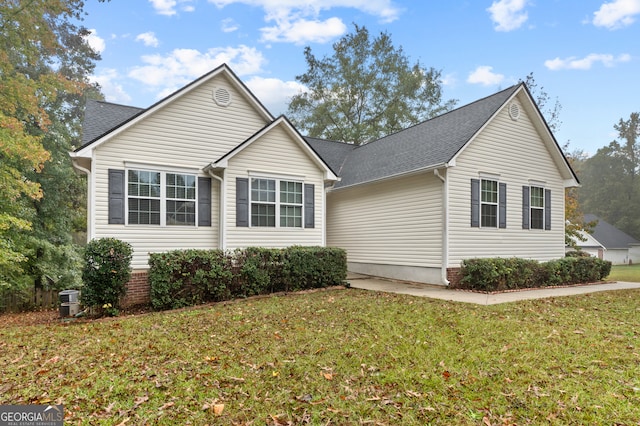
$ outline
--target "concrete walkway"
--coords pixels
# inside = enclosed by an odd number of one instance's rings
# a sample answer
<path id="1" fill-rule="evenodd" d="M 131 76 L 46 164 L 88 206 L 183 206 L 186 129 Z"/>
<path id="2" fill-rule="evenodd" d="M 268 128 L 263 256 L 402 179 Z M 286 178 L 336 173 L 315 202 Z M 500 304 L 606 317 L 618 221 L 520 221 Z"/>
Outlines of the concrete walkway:
<path id="1" fill-rule="evenodd" d="M 570 287 L 535 289 L 492 294 L 488 294 L 459 290 L 454 290 L 441 286 L 403 282 L 349 273 L 347 279 L 351 287 L 361 289 L 376 291 L 397 293 L 460 302 L 488 305 L 525 300 L 555 297 L 576 295 L 604 291 L 631 289 L 640 289 L 640 283 L 626 282 L 618 282 L 572 286 Z"/>

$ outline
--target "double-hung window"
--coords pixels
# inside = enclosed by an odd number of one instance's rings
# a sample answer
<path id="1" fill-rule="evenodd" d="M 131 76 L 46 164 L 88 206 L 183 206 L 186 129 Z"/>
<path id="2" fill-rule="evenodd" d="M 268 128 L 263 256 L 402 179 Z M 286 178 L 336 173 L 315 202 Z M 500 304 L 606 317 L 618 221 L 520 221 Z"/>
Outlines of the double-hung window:
<path id="1" fill-rule="evenodd" d="M 303 182 L 274 179 L 260 178 L 251 178 L 250 202 L 251 206 L 251 226 L 262 227 L 279 227 L 302 228 L 303 224 Z"/>
<path id="2" fill-rule="evenodd" d="M 196 176 L 187 174 L 166 173 L 166 225 L 184 225 L 195 226 L 196 220 Z"/>
<path id="3" fill-rule="evenodd" d="M 172 225 L 195 226 L 196 222 L 196 176 L 190 174 L 150 171 L 129 169 L 127 173 L 127 179 L 128 225 Z"/>
<path id="4" fill-rule="evenodd" d="M 530 229 L 544 229 L 545 211 L 545 197 L 544 188 L 540 187 L 532 186 L 530 188 Z"/>
<path id="5" fill-rule="evenodd" d="M 498 225 L 498 182 L 494 180 L 481 179 L 481 227 L 491 227 L 496 228 Z"/>
<path id="6" fill-rule="evenodd" d="M 161 213 L 161 174 L 157 172 L 134 170 L 128 170 L 128 224 L 160 225 Z"/>

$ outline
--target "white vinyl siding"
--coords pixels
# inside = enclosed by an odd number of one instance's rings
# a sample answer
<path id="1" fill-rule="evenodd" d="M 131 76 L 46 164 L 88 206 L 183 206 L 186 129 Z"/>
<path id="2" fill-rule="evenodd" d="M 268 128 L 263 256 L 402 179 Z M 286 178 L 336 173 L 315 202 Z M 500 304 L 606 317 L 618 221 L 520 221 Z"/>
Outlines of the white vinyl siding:
<path id="1" fill-rule="evenodd" d="M 327 198 L 328 207 L 327 220 L 327 245 L 344 248 L 347 252 L 348 261 L 372 264 L 412 266 L 419 267 L 440 267 L 442 260 L 442 232 L 443 226 L 442 191 L 443 183 L 431 173 L 401 178 L 330 192 Z"/>
<path id="2" fill-rule="evenodd" d="M 294 245 L 320 246 L 324 243 L 323 235 L 324 191 L 323 172 L 307 154 L 299 143 L 293 140 L 291 135 L 283 129 L 284 124 L 274 128 L 230 159 L 228 167 L 225 173 L 227 205 L 227 247 L 231 249 L 250 246 L 259 246 L 279 248 Z M 314 185 L 315 211 L 315 228 L 276 226 L 250 226 L 240 227 L 236 226 L 236 212 L 235 208 L 236 192 L 236 178 L 256 178 L 276 181 L 275 194 L 280 200 L 278 205 L 283 206 L 280 182 L 295 182 Z M 279 224 L 283 215 L 278 206 Z"/>
<path id="3" fill-rule="evenodd" d="M 559 258 L 564 255 L 564 192 L 563 179 L 548 150 L 533 125 L 524 106 L 516 100 L 520 107 L 521 114 L 517 122 L 510 118 L 506 106 L 495 117 L 457 157 L 455 166 L 449 169 L 450 224 L 449 229 L 449 267 L 459 267 L 462 260 L 477 257 L 521 257 L 544 261 Z M 477 179 L 483 173 L 499 174 L 499 182 L 506 182 L 507 226 L 497 232 L 492 229 L 474 228 L 470 227 L 470 179 Z M 530 180 L 546 182 L 545 189 L 551 189 L 551 231 L 535 232 L 522 229 L 522 187 L 529 184 Z"/>
<path id="4" fill-rule="evenodd" d="M 108 225 L 108 169 L 126 169 L 125 162 L 144 164 L 147 169 L 176 167 L 176 173 L 182 173 L 180 169 L 190 169 L 195 176 L 208 177 L 202 170 L 206 165 L 220 157 L 265 126 L 266 122 L 243 96 L 222 74 L 175 100 L 95 149 L 94 159 L 95 215 L 94 237 L 117 237 L 132 244 L 134 251 L 132 269 L 147 269 L 148 252 L 160 252 L 176 249 L 217 249 L 219 240 L 218 218 L 220 209 L 219 202 L 220 187 L 217 179 L 212 179 L 211 190 L 211 204 L 212 226 L 174 226 L 163 228 L 160 233 L 157 227 L 146 225 Z M 211 99 L 214 87 L 224 87 L 231 93 L 232 103 L 226 107 L 219 106 Z"/>

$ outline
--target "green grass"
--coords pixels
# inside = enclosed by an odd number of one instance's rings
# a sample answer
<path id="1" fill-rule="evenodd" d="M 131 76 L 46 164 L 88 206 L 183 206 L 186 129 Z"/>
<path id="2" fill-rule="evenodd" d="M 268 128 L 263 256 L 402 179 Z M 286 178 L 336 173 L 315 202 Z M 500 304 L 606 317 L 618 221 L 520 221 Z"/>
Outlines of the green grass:
<path id="1" fill-rule="evenodd" d="M 458 425 L 601 424 L 638 425 L 640 413 L 640 291 L 620 291 L 488 306 L 482 306 L 349 289 L 253 299 L 186 310 L 63 325 L 0 328 L 0 404 L 64 403 L 68 424 L 236 424 Z"/>
<path id="2" fill-rule="evenodd" d="M 640 264 L 633 265 L 616 265 L 612 266 L 611 274 L 607 277 L 607 280 L 616 281 L 640 282 Z"/>

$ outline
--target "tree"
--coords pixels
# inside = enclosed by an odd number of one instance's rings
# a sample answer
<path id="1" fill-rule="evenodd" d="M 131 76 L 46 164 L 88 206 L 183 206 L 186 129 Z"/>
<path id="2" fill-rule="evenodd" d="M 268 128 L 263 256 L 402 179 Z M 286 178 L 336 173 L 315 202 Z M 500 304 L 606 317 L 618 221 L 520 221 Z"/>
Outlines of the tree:
<path id="1" fill-rule="evenodd" d="M 432 68 L 425 68 L 418 62 L 412 65 L 402 49 L 393 45 L 389 34 L 384 32 L 372 40 L 366 28 L 355 25 L 355 32 L 346 35 L 333 45 L 333 55 L 317 59 L 307 45 L 304 52 L 308 68 L 304 74 L 296 76 L 296 80 L 305 85 L 309 90 L 292 97 L 288 109 L 288 114 L 295 125 L 310 136 L 361 144 L 401 130 L 451 109 L 455 104 L 454 100 L 443 102 L 440 77 L 441 72 Z"/>
<path id="2" fill-rule="evenodd" d="M 585 162 L 581 178 L 583 186 L 580 192 L 580 199 L 583 206 L 587 209 L 623 231 L 635 237 L 640 238 L 640 184 L 638 176 L 640 169 L 640 114 L 635 112 L 626 120 L 621 119 L 614 127 L 618 132 L 620 141 L 614 140 L 609 145 L 598 150 L 595 155 Z"/>
<path id="3" fill-rule="evenodd" d="M 551 103 L 550 96 L 541 85 L 540 88 L 534 77 L 533 72 L 530 72 L 526 77 L 524 81 L 520 79 L 520 82 L 524 82 L 534 98 L 537 105 L 544 117 L 547 124 L 552 132 L 558 131 L 562 123 L 560 120 L 560 114 L 562 107 L 557 96 L 555 102 Z M 568 148 L 568 142 L 564 149 Z"/>
<path id="4" fill-rule="evenodd" d="M 98 57 L 86 43 L 87 30 L 72 23 L 82 18 L 83 1 L 79 0 L 32 0 L 28 2 L 0 2 L 0 143 L 0 287 L 19 287 L 42 279 L 48 271 L 64 269 L 69 259 L 69 216 L 73 214 L 69 206 L 78 195 L 74 188 L 79 188 L 67 154 L 73 138 L 77 136 L 83 93 L 91 88 L 87 79 Z"/>

